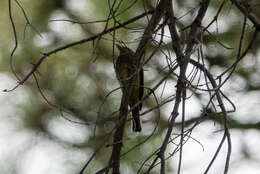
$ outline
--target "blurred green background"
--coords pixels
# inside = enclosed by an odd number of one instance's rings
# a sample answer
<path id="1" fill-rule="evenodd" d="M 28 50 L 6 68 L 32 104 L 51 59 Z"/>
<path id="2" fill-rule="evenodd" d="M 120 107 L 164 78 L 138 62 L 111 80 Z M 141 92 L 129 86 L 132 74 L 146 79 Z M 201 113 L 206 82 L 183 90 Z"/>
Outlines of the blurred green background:
<path id="1" fill-rule="evenodd" d="M 117 119 L 121 94 L 121 90 L 111 91 L 119 87 L 115 74 L 113 63 L 118 54 L 118 50 L 113 47 L 113 38 L 124 41 L 129 47 L 135 50 L 145 27 L 147 23 L 147 18 L 143 18 L 113 33 L 106 34 L 94 42 L 89 42 L 60 51 L 44 60 L 36 73 L 38 85 L 32 76 L 24 85 L 9 93 L 1 92 L 0 97 L 1 104 L 0 141 L 0 174 L 28 174 L 32 173 L 67 174 L 78 173 L 95 150 L 102 147 L 85 173 L 93 173 L 107 165 L 111 151 L 112 138 L 111 133 Z M 41 58 L 42 54 L 75 41 L 90 37 L 103 31 L 106 26 L 105 22 L 86 23 L 92 21 L 106 20 L 109 13 L 109 1 L 95 0 L 34 0 L 19 1 L 26 13 L 29 20 L 35 29 L 27 25 L 20 7 L 12 0 L 12 13 L 18 37 L 18 46 L 12 61 L 15 71 L 21 79 L 28 73 L 36 62 Z M 260 161 L 260 149 L 255 145 L 259 143 L 260 103 L 259 48 L 260 40 L 258 36 L 248 55 L 241 61 L 232 77 L 223 87 L 223 91 L 236 105 L 237 109 L 236 113 L 231 113 L 229 118 L 233 145 L 233 154 L 230 169 L 230 174 L 240 173 L 244 170 L 252 174 L 260 169 L 257 165 Z M 146 142 L 123 157 L 122 167 L 125 173 L 135 173 L 145 159 L 160 147 L 174 101 L 176 77 L 172 76 L 155 92 L 160 103 L 171 100 L 160 108 L 160 118 L 156 109 L 143 116 L 143 132 L 139 134 L 132 133 L 130 121 L 127 125 L 123 153 L 143 141 L 152 133 L 158 119 L 160 119 L 158 128 L 153 136 Z M 202 44 L 206 65 L 215 77 L 220 74 L 235 61 L 244 18 L 239 11 L 228 1 L 220 14 L 218 21 L 208 29 L 215 38 L 208 34 L 203 37 Z M 184 162 L 183 173 L 202 173 L 215 151 L 221 136 L 221 123 L 214 121 L 205 121 L 193 131 L 192 136 L 203 145 L 204 151 L 196 141 L 190 140 L 184 147 Z M 14 45 L 14 36 L 8 14 L 8 0 L 1 0 L 0 5 L 0 86 L 2 90 L 12 88 L 18 83 L 11 71 L 10 64 L 10 55 Z M 165 54 L 174 58 L 174 54 L 171 50 L 171 41 L 168 28 L 164 27 L 164 43 L 154 56 L 145 66 L 145 86 L 152 88 L 167 72 L 167 62 Z M 199 7 L 199 2 L 182 1 L 176 0 L 174 4 L 175 14 L 178 19 L 178 28 L 184 43 L 187 32 L 179 30 L 191 24 Z M 157 2 L 152 0 L 139 1 L 125 0 L 117 10 L 117 20 L 121 23 L 154 7 Z M 187 120 L 199 117 L 203 108 L 208 102 L 207 93 L 190 91 L 190 97 L 187 103 Z M 213 19 L 222 1 L 216 0 L 211 3 L 203 24 L 205 26 Z M 248 20 L 242 51 L 252 39 L 254 28 Z M 211 172 L 216 173 L 222 173 L 226 147 L 223 151 Z M 174 173 L 177 166 L 177 155 L 168 161 L 168 173 Z M 155 48 L 161 36 L 158 34 L 145 52 L 147 58 Z M 156 106 L 155 100 L 151 95 L 145 102 L 144 112 Z M 173 142 L 168 150 L 170 155 L 176 147 Z M 226 49 L 216 42 L 216 37 L 221 43 L 233 49 Z M 114 27 L 114 22 L 110 19 L 107 27 Z M 41 93 L 45 96 L 50 104 L 46 102 Z M 231 105 L 226 102 L 227 108 L 231 109 Z M 174 133 L 179 134 L 177 125 Z M 197 161 L 199 154 L 201 161 Z"/>

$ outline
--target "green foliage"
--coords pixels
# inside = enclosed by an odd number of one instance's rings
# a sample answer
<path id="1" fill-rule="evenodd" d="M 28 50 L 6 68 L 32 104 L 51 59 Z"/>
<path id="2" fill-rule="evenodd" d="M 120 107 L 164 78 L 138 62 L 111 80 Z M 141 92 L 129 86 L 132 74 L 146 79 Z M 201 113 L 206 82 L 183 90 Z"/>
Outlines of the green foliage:
<path id="1" fill-rule="evenodd" d="M 113 39 L 124 41 L 129 47 L 136 48 L 147 22 L 146 18 L 141 19 L 116 31 L 105 35 L 93 41 L 71 47 L 53 54 L 45 59 L 35 73 L 37 83 L 32 75 L 20 88 L 25 88 L 24 92 L 28 95 L 27 99 L 18 104 L 14 104 L 12 109 L 17 111 L 17 116 L 21 121 L 22 129 L 40 133 L 44 137 L 73 149 L 76 148 L 83 151 L 88 147 L 93 153 L 101 144 L 105 145 L 97 155 L 91 169 L 87 169 L 86 173 L 95 171 L 107 165 L 108 157 L 111 153 L 112 135 L 111 131 L 117 120 L 121 93 L 119 88 L 116 92 L 108 93 L 119 87 L 114 71 L 114 62 L 119 52 L 113 46 Z M 89 22 L 95 20 L 106 20 L 110 11 L 107 1 L 97 0 L 79 3 L 88 4 L 85 11 L 78 9 L 74 9 L 68 4 L 77 2 L 57 0 L 20 1 L 32 26 L 25 27 L 26 21 L 21 10 L 14 1 L 12 1 L 14 21 L 18 37 L 18 47 L 13 58 L 14 70 L 22 80 L 45 53 L 75 41 L 91 37 L 103 31 L 105 27 L 110 28 L 117 24 L 122 23 L 144 12 L 143 1 L 135 1 L 131 0 L 123 1 L 115 12 L 116 23 L 112 18 L 106 23 L 80 24 L 76 22 Z M 226 69 L 236 60 L 243 23 L 243 18 L 231 4 L 227 3 L 219 18 L 221 25 L 216 23 L 209 29 L 210 34 L 205 34 L 201 42 L 205 49 L 204 57 L 210 71 L 215 68 Z M 170 113 L 167 108 L 173 104 L 169 103 L 161 112 L 159 127 L 154 136 L 122 158 L 125 166 L 130 166 L 128 171 L 136 171 L 142 162 L 159 148 L 161 144 L 161 139 L 164 135 Z M 14 86 L 16 81 L 10 69 L 10 54 L 14 46 L 14 38 L 8 15 L 8 8 L 7 1 L 0 1 L 0 26 L 0 73 L 7 75 L 11 78 Z M 61 117 L 66 117 L 68 124 L 87 127 L 80 134 L 88 134 L 82 142 L 63 141 L 60 137 L 55 135 L 53 130 L 48 127 L 52 121 Z M 143 141 L 149 136 L 157 123 L 158 115 L 158 110 L 154 109 L 148 116 L 144 114 L 143 119 L 144 132 L 137 135 L 132 135 L 130 123 L 126 125 L 126 139 L 123 153 Z M 165 66 L 167 66 L 164 55 L 157 50 L 157 55 L 144 66 L 145 70 L 146 87 L 152 88 L 166 73 Z M 260 83 L 252 83 L 249 79 L 259 73 L 259 67 L 257 63 L 247 67 L 240 64 L 234 76 L 242 77 L 246 84 L 239 90 L 245 92 L 259 90 Z M 190 25 L 198 8 L 197 8 L 178 20 L 178 28 L 184 42 L 187 36 L 182 29 Z M 243 52 L 252 39 L 254 29 L 248 20 L 246 28 L 245 35 L 241 52 Z M 186 1 L 176 1 L 176 16 L 180 17 L 191 9 Z M 260 130 L 258 126 L 244 125 L 234 118 L 232 122 L 232 128 L 245 130 L 251 128 Z M 250 53 L 254 60 L 258 62 L 260 40 L 258 36 Z M 210 7 L 214 13 L 208 15 L 208 20 L 204 26 L 212 19 L 219 7 L 220 1 L 214 1 Z M 171 76 L 166 83 L 166 93 L 170 90 L 175 90 L 175 86 L 167 84 L 176 84 L 176 78 Z M 156 106 L 155 99 L 150 96 L 145 102 L 145 111 Z M 156 42 L 149 44 L 146 54 L 146 59 L 151 54 Z M 165 53 L 170 52 L 174 55 L 170 46 L 166 43 L 161 47 Z M 167 97 L 160 97 L 163 89 L 156 93 L 160 103 L 164 102 Z M 154 8 L 153 1 L 146 1 L 146 7 L 149 11 Z M 81 165 L 75 164 L 79 171 L 87 159 L 81 159 Z M 198 93 L 193 97 L 203 102 L 203 97 Z M 169 36 L 167 27 L 165 27 L 165 35 Z M 200 103 L 199 111 L 205 106 Z M 192 119 L 201 115 L 191 115 Z M 63 18 L 58 17 L 57 13 L 62 14 Z M 61 21 L 49 21 L 54 19 L 60 19 Z M 223 44 L 231 49 L 224 48 L 221 44 Z M 62 21 L 67 19 L 75 22 Z M 226 20 L 231 14 L 230 21 Z M 42 43 L 46 38 L 47 44 Z M 228 94 L 236 90 L 231 89 Z M 61 34 L 56 29 L 62 30 Z M 110 0 L 111 6 L 114 2 Z M 121 2 L 117 1 L 116 6 Z M 53 28 L 52 24 L 57 26 Z"/>

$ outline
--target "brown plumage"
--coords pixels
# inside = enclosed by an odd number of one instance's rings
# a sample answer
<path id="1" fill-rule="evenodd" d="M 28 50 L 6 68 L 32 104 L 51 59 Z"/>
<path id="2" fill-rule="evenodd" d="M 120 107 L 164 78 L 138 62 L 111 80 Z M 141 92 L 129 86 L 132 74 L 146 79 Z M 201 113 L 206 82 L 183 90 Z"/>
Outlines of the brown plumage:
<path id="1" fill-rule="evenodd" d="M 116 73 L 117 77 L 120 82 L 122 89 L 123 94 L 128 96 L 128 103 L 132 110 L 133 123 L 133 127 L 132 127 L 134 132 L 140 132 L 142 128 L 141 129 L 141 124 L 139 110 L 143 109 L 142 108 L 142 103 L 141 103 L 136 106 L 135 106 L 141 99 L 142 101 L 143 93 L 143 85 L 144 81 L 143 76 L 143 69 L 141 69 L 138 73 L 138 69 L 134 62 L 133 58 L 134 52 L 128 48 L 117 45 L 118 48 L 120 52 L 120 54 L 116 62 Z"/>

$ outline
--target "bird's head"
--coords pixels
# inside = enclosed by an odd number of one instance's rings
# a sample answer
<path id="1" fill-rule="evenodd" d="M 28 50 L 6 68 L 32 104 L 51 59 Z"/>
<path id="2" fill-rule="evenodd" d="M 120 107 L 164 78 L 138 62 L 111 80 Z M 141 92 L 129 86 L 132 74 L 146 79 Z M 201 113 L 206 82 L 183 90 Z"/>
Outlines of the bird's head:
<path id="1" fill-rule="evenodd" d="M 120 55 L 132 55 L 133 53 L 133 51 L 126 47 L 122 46 L 118 44 L 116 44 L 117 47 L 120 52 Z"/>

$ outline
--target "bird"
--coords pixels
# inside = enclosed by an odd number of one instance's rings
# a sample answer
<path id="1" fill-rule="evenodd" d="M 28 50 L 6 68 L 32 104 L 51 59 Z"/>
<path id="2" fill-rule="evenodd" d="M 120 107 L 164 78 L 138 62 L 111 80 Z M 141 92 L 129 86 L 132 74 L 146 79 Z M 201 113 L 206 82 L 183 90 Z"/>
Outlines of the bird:
<path id="1" fill-rule="evenodd" d="M 134 53 L 133 51 L 125 46 L 121 46 L 117 43 L 116 45 L 120 53 L 116 61 L 115 69 L 117 78 L 120 83 L 123 95 L 129 96 L 128 97 L 128 104 L 132 110 L 132 130 L 135 132 L 141 132 L 142 128 L 141 125 L 140 114 L 139 112 L 142 108 L 142 102 L 140 102 L 142 99 L 144 92 L 144 75 L 143 68 L 138 68 L 138 67 L 133 59 Z"/>
<path id="2" fill-rule="evenodd" d="M 236 1 L 243 7 L 244 7 L 244 8 L 247 12 L 248 13 L 255 18 L 255 19 L 259 24 L 260 22 L 260 1 L 258 0 L 240 0 Z"/>

